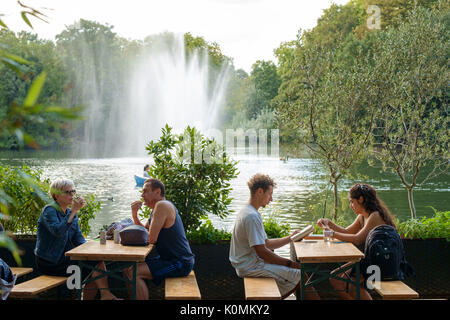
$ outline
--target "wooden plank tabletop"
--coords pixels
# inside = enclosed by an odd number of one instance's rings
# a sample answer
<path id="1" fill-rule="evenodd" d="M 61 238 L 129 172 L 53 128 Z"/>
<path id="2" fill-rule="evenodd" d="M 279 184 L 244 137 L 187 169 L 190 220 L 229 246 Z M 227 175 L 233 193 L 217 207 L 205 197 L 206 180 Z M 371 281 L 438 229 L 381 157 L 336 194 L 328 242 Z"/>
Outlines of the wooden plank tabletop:
<path id="1" fill-rule="evenodd" d="M 70 257 L 71 260 L 82 260 L 105 261 L 134 261 L 139 262 L 143 261 L 153 248 L 152 244 L 145 246 L 126 246 L 119 244 L 115 244 L 113 240 L 107 240 L 105 245 L 101 245 L 99 241 L 91 240 L 65 253 L 65 255 Z"/>
<path id="2" fill-rule="evenodd" d="M 317 263 L 358 261 L 364 257 L 364 254 L 355 246 L 351 243 L 348 242 L 344 243 L 336 241 L 330 242 L 325 242 L 322 240 L 307 240 L 305 239 L 299 242 L 294 242 L 294 246 L 296 254 L 297 260 L 303 263 Z"/>

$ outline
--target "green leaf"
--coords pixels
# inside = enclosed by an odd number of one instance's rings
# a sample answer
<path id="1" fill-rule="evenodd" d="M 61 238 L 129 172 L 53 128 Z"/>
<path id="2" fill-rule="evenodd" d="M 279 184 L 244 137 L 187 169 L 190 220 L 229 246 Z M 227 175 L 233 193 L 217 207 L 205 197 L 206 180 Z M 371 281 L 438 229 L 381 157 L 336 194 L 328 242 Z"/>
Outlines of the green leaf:
<path id="1" fill-rule="evenodd" d="M 22 74 L 24 70 L 22 70 L 23 66 L 22 66 L 15 61 L 5 57 L 1 57 L 0 61 L 15 72 L 19 75 L 23 75 Z"/>
<path id="2" fill-rule="evenodd" d="M 42 89 L 46 79 L 46 72 L 44 71 L 36 77 L 33 82 L 23 103 L 25 107 L 33 106 L 36 102 Z"/>
<path id="3" fill-rule="evenodd" d="M 21 14 L 22 18 L 25 22 L 26 23 L 33 29 L 33 27 L 31 23 L 27 17 L 26 14 L 28 14 L 28 12 L 22 11 Z"/>
<path id="4" fill-rule="evenodd" d="M 4 28 L 8 29 L 7 25 L 0 19 L 0 26 L 2 26 Z"/>

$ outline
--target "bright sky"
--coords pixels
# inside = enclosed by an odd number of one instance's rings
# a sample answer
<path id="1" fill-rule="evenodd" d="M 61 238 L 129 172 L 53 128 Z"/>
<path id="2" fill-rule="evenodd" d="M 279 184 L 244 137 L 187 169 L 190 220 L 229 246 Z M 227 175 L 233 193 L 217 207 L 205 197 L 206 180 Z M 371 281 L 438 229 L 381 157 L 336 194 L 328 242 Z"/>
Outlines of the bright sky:
<path id="1" fill-rule="evenodd" d="M 349 0 L 181 0 L 128 0 L 124 1 L 110 0 L 21 0 L 23 4 L 30 6 L 48 15 L 48 24 L 36 19 L 31 20 L 35 30 L 31 30 L 20 17 L 21 7 L 17 4 L 17 0 L 1 0 L 0 11 L 2 19 L 12 31 L 28 30 L 37 33 L 39 37 L 54 40 L 54 36 L 81 18 L 115 26 L 112 30 L 120 36 L 130 39 L 142 40 L 146 36 L 167 31 L 178 33 L 190 32 L 193 36 L 202 36 L 206 41 L 218 43 L 224 54 L 233 58 L 236 69 L 241 68 L 249 72 L 253 63 L 257 60 L 275 60 L 273 52 L 282 42 L 294 40 L 299 29 L 310 29 L 315 26 L 324 9 L 328 8 L 332 3 L 345 4 Z"/>

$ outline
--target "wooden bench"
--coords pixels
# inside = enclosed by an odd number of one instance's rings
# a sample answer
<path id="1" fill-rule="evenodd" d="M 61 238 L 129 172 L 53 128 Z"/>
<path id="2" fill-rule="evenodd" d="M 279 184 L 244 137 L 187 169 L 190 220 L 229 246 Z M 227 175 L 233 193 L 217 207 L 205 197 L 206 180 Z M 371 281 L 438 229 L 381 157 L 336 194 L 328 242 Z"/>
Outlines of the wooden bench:
<path id="1" fill-rule="evenodd" d="M 201 295 L 197 283 L 194 271 L 191 271 L 189 275 L 185 277 L 169 278 L 165 278 L 165 298 L 168 300 L 201 300 Z"/>
<path id="2" fill-rule="evenodd" d="M 381 285 L 379 289 L 375 287 L 375 291 L 385 300 L 402 300 L 418 298 L 419 294 L 401 281 L 381 281 Z"/>
<path id="3" fill-rule="evenodd" d="M 10 293 L 9 297 L 14 298 L 33 298 L 38 294 L 45 291 L 56 287 L 63 284 L 67 281 L 67 277 L 43 275 L 21 283 L 14 286 Z"/>
<path id="4" fill-rule="evenodd" d="M 30 273 L 33 272 L 33 268 L 28 268 L 16 267 L 12 267 L 10 268 L 13 274 L 17 275 L 18 278 Z"/>
<path id="5" fill-rule="evenodd" d="M 245 296 L 246 300 L 272 300 L 281 299 L 281 295 L 277 285 L 275 279 L 271 278 L 253 277 L 244 277 Z"/>

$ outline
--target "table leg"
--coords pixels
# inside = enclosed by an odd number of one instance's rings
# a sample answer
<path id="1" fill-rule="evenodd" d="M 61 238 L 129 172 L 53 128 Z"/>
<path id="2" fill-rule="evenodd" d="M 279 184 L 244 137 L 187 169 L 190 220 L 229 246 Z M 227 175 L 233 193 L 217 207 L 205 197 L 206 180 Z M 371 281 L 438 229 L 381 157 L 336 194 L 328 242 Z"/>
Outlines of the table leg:
<path id="1" fill-rule="evenodd" d="M 137 262 L 134 262 L 133 265 L 133 278 L 132 283 L 133 281 L 132 288 L 132 299 L 135 300 L 136 300 L 137 282 Z"/>
<path id="2" fill-rule="evenodd" d="M 355 276 L 356 284 L 355 282 L 356 288 L 356 300 L 360 300 L 360 262 L 358 261 L 355 265 Z"/>
<path id="3" fill-rule="evenodd" d="M 300 292 L 297 291 L 297 300 L 305 300 L 306 282 L 306 273 L 304 270 L 305 266 L 304 264 L 302 268 L 302 264 L 300 263 L 301 278 L 300 285 L 301 283 L 299 290 L 300 288 Z"/>
<path id="4" fill-rule="evenodd" d="M 81 300 L 82 298 L 82 292 L 83 284 L 85 281 L 85 279 L 81 279 L 80 283 L 80 287 L 75 290 L 77 290 L 77 294 L 78 300 Z M 80 270 L 80 278 L 82 275 L 83 265 L 82 261 L 78 261 L 78 265 Z"/>

